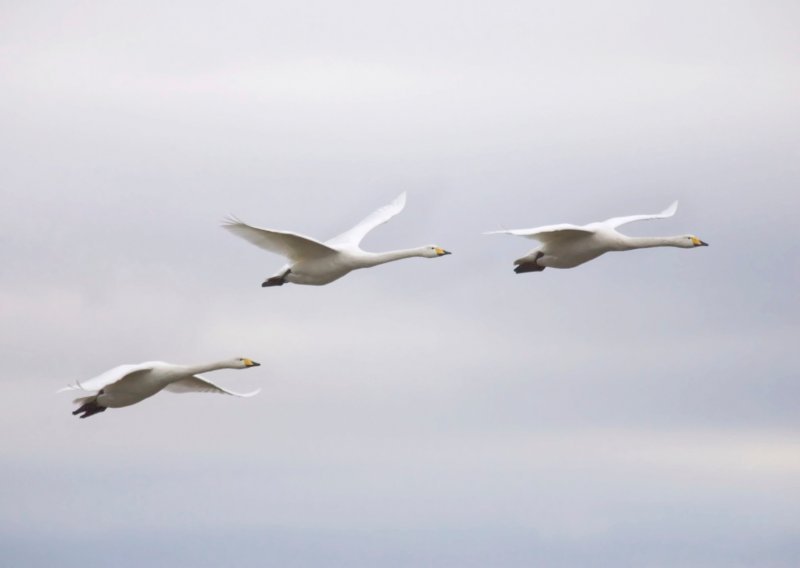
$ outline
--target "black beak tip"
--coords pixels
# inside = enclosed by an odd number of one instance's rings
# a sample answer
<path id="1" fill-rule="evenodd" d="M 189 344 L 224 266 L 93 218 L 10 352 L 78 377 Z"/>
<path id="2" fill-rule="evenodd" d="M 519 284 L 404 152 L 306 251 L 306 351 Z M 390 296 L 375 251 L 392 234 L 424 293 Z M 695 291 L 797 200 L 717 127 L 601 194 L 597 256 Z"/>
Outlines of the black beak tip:
<path id="1" fill-rule="evenodd" d="M 700 245 L 703 246 L 709 246 L 709 244 L 703 241 L 700 241 Z"/>
<path id="2" fill-rule="evenodd" d="M 251 361 L 251 366 L 256 367 L 261 365 L 260 363 L 253 361 Z"/>
<path id="3" fill-rule="evenodd" d="M 449 251 L 444 250 L 443 255 L 450 255 L 453 253 Z"/>

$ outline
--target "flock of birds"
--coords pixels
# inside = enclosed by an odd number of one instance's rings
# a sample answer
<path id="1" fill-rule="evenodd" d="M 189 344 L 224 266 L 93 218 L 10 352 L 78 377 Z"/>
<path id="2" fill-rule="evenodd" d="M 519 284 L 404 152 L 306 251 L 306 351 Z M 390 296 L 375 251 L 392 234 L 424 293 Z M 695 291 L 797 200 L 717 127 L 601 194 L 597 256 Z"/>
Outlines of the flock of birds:
<path id="1" fill-rule="evenodd" d="M 375 211 L 349 230 L 324 242 L 297 233 L 254 227 L 235 218 L 228 219 L 223 227 L 234 234 L 270 252 L 286 257 L 289 262 L 262 283 L 263 287 L 280 286 L 286 283 L 310 285 L 326 285 L 355 270 L 413 257 L 437 258 L 451 253 L 436 245 L 376 253 L 364 251 L 359 244 L 367 234 L 402 211 L 407 199 L 404 192 L 389 204 Z M 509 234 L 537 240 L 539 245 L 514 262 L 516 273 L 538 272 L 548 268 L 573 268 L 609 252 L 658 247 L 694 248 L 708 245 L 694 235 L 658 237 L 631 237 L 616 231 L 619 226 L 636 221 L 667 218 L 675 214 L 678 206 L 676 201 L 661 213 L 618 217 L 585 225 L 559 224 L 526 229 L 493 231 L 485 234 Z M 73 401 L 80 406 L 72 413 L 83 418 L 114 408 L 135 404 L 163 390 L 177 393 L 194 392 L 211 392 L 239 396 L 252 396 L 258 392 L 234 393 L 198 375 L 221 369 L 245 369 L 260 365 L 247 357 L 234 359 L 196 366 L 178 365 L 157 361 L 115 367 L 92 379 L 77 382 L 58 391 L 78 391 L 92 393 Z"/>

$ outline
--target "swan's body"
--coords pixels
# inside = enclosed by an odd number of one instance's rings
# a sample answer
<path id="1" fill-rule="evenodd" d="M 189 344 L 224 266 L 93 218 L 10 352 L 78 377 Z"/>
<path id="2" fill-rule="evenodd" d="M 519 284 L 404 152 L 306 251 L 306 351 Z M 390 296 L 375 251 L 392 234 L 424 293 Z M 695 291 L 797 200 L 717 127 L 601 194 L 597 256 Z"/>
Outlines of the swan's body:
<path id="1" fill-rule="evenodd" d="M 234 218 L 228 219 L 224 227 L 236 235 L 268 251 L 288 257 L 289 263 L 263 282 L 262 286 L 280 286 L 286 282 L 309 285 L 323 285 L 335 281 L 353 270 L 371 267 L 397 260 L 414 257 L 434 258 L 450 253 L 435 245 L 378 253 L 364 251 L 359 246 L 361 241 L 371 230 L 384 223 L 402 211 L 405 205 L 405 192 L 389 204 L 375 211 L 349 230 L 325 242 L 294 233 L 254 227 Z"/>
<path id="2" fill-rule="evenodd" d="M 528 229 L 493 231 L 486 234 L 510 234 L 538 240 L 541 245 L 515 261 L 515 272 L 519 273 L 543 271 L 546 267 L 561 268 L 573 268 L 600 256 L 607 252 L 666 246 L 682 248 L 691 248 L 708 245 L 693 235 L 687 235 L 660 237 L 631 237 L 618 232 L 617 227 L 635 221 L 673 217 L 677 209 L 677 201 L 670 206 L 659 214 L 637 215 L 614 218 L 582 226 L 567 224 L 545 226 Z"/>
<path id="3" fill-rule="evenodd" d="M 193 366 L 179 365 L 156 361 L 118 366 L 86 381 L 79 381 L 60 390 L 59 392 L 75 390 L 93 392 L 90 396 L 79 398 L 74 401 L 82 406 L 72 413 L 76 415 L 83 413 L 80 417 L 85 418 L 108 408 L 117 408 L 135 404 L 163 390 L 177 393 L 194 392 L 211 392 L 245 397 L 252 396 L 259 391 L 243 394 L 236 393 L 223 388 L 197 374 L 222 369 L 243 369 L 260 365 L 247 358 L 236 358 L 209 364 Z"/>

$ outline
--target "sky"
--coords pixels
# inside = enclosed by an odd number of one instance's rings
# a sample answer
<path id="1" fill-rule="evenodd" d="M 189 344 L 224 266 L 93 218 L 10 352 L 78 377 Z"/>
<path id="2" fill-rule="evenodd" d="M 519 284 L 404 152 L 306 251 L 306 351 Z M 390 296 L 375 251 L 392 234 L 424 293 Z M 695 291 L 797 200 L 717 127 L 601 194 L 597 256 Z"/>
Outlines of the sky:
<path id="1" fill-rule="evenodd" d="M 791 567 L 800 557 L 800 441 L 796 215 L 800 205 L 799 4 L 786 1 L 426 2 L 4 2 L 0 5 L 0 342 L 6 398 L 0 466 L 0 561 L 8 566 L 308 566 Z M 327 286 L 259 287 L 284 261 L 220 229 L 225 216 L 325 239 L 340 233 L 405 190 L 406 210 L 364 239 L 363 248 L 376 251 L 436 244 L 454 253 L 439 259 L 411 259 L 353 273 Z M 696 234 L 711 246 L 692 250 L 668 248 L 610 254 L 574 269 L 515 275 L 512 262 L 535 246 L 530 240 L 482 232 L 659 212 L 676 199 L 681 203 L 674 218 L 626 225 L 630 235 Z M 163 394 L 80 421 L 63 386 L 120 364 L 154 360 L 195 364 L 236 356 L 251 357 L 263 366 L 209 376 L 232 390 L 263 389 L 255 398 Z"/>

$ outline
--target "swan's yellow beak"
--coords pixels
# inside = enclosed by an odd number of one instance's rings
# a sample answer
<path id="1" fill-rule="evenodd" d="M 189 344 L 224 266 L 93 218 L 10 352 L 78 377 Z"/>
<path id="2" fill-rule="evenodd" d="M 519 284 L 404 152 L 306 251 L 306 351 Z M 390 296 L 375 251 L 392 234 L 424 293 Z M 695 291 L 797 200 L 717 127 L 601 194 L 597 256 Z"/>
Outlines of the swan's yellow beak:
<path id="1" fill-rule="evenodd" d="M 250 359 L 244 359 L 244 363 L 246 367 L 249 367 L 260 366 L 260 363 L 254 361 Z"/>
<path id="2" fill-rule="evenodd" d="M 452 253 L 441 248 L 436 248 L 435 250 L 436 254 L 440 256 L 452 254 Z"/>
<path id="3" fill-rule="evenodd" d="M 709 245 L 696 237 L 692 237 L 692 241 L 695 247 L 696 246 L 707 246 Z"/>

